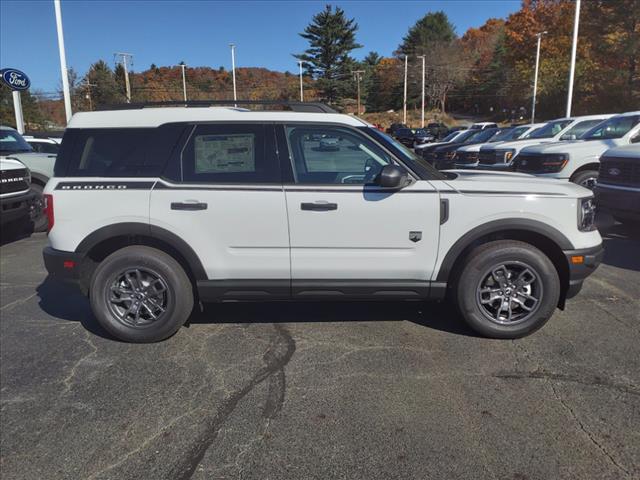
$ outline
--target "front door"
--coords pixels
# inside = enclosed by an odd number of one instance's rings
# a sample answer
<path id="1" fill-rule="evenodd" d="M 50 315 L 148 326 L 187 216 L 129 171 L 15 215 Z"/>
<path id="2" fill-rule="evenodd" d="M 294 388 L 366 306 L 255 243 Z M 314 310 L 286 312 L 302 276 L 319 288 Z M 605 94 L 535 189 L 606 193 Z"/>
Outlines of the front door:
<path id="1" fill-rule="evenodd" d="M 429 281 L 436 261 L 439 232 L 439 194 L 428 181 L 413 180 L 411 184 L 399 190 L 386 190 L 371 184 L 383 165 L 395 162 L 391 154 L 356 129 L 332 125 L 320 126 L 291 125 L 283 127 L 282 135 L 286 138 L 294 183 L 285 186 L 291 245 L 291 268 L 294 296 L 309 293 L 360 293 L 364 296 L 379 293 L 392 295 L 394 290 L 401 296 L 407 289 L 403 285 Z M 398 288 L 384 288 L 398 281 Z M 286 156 L 281 154 L 281 161 L 287 161 Z"/>

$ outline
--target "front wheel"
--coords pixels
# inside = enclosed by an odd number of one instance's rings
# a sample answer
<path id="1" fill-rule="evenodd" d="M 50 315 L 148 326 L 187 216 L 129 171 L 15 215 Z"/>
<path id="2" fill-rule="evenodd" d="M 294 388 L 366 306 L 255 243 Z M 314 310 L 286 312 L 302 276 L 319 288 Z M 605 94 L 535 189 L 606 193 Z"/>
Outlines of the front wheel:
<path id="1" fill-rule="evenodd" d="M 578 173 L 571 178 L 571 182 L 575 183 L 588 189 L 593 190 L 597 181 L 599 172 L 595 170 L 586 170 Z"/>
<path id="2" fill-rule="evenodd" d="M 172 257 L 157 249 L 144 246 L 129 246 L 115 252 L 100 263 L 93 275 L 90 287 L 90 301 L 93 312 L 101 326 L 117 338 L 125 341 L 145 343 L 163 340 L 174 334 L 187 320 L 193 309 L 194 301 L 191 281 L 180 264 Z"/>
<path id="3" fill-rule="evenodd" d="M 544 253 L 532 245 L 518 241 L 505 240 L 491 242 L 475 248 L 466 258 L 467 263 L 462 269 L 457 280 L 454 297 L 465 320 L 472 329 L 485 336 L 495 338 L 519 338 L 532 333 L 542 327 L 553 314 L 560 296 L 560 283 L 557 271 L 552 263 Z"/>

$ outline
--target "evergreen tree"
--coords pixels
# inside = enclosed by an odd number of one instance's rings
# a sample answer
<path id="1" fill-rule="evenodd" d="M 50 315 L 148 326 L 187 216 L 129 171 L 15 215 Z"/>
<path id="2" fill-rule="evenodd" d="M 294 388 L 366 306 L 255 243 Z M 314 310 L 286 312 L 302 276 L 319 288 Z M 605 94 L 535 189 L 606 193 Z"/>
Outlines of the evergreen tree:
<path id="1" fill-rule="evenodd" d="M 124 101 L 124 81 L 121 89 L 117 84 L 114 73 L 107 64 L 102 59 L 90 66 L 86 78 L 88 82 L 95 85 L 91 90 L 93 104 L 94 108 L 121 103 Z"/>
<path id="2" fill-rule="evenodd" d="M 417 21 L 414 26 L 410 28 L 402 43 L 399 47 L 397 53 L 401 55 L 420 55 L 429 54 L 429 50 L 438 44 L 449 43 L 456 39 L 455 29 L 443 11 L 426 14 L 423 18 Z"/>
<path id="3" fill-rule="evenodd" d="M 346 90 L 352 90 L 353 87 L 349 81 L 351 76 L 350 70 L 354 66 L 354 62 L 350 55 L 350 51 L 362 47 L 356 41 L 355 36 L 358 26 L 353 19 L 347 19 L 343 10 L 337 6 L 334 11 L 331 5 L 327 5 L 324 10 L 314 16 L 311 22 L 300 35 L 308 41 L 310 46 L 304 53 L 293 56 L 305 63 L 306 73 L 318 81 L 318 87 L 326 101 L 330 103 L 334 102 L 344 95 Z"/>

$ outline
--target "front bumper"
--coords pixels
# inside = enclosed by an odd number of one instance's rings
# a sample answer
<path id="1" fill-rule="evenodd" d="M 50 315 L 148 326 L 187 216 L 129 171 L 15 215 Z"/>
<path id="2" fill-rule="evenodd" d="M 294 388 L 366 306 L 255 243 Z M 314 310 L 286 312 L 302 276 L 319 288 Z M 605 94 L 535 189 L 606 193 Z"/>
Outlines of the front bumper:
<path id="1" fill-rule="evenodd" d="M 610 185 L 597 183 L 594 190 L 597 208 L 604 208 L 608 210 L 615 216 L 626 218 L 631 220 L 640 221 L 640 188 Z"/>
<path id="2" fill-rule="evenodd" d="M 36 196 L 35 192 L 29 191 L 25 193 L 8 197 L 4 197 L 0 199 L 0 224 L 4 225 L 11 222 L 25 218 L 29 218 L 31 206 Z"/>
<path id="3" fill-rule="evenodd" d="M 569 269 L 569 280 L 568 289 L 566 293 L 566 298 L 571 298 L 575 296 L 580 292 L 584 280 L 595 271 L 602 261 L 604 254 L 604 249 L 602 243 L 597 246 L 585 249 L 571 250 L 566 250 L 563 252 L 566 258 Z"/>

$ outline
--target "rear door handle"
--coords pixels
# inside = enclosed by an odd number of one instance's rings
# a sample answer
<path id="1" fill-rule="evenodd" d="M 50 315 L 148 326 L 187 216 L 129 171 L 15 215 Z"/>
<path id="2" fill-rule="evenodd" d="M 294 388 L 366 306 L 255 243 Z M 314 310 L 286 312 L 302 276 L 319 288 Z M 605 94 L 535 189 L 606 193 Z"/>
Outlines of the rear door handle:
<path id="1" fill-rule="evenodd" d="M 197 202 L 171 202 L 171 209 L 174 210 L 192 211 L 201 210 L 206 210 L 208 207 L 207 203 Z"/>
<path id="2" fill-rule="evenodd" d="M 305 202 L 301 203 L 301 210 L 316 211 L 328 211 L 337 210 L 339 204 L 335 203 L 331 203 L 324 201 L 317 201 L 315 202 Z"/>

